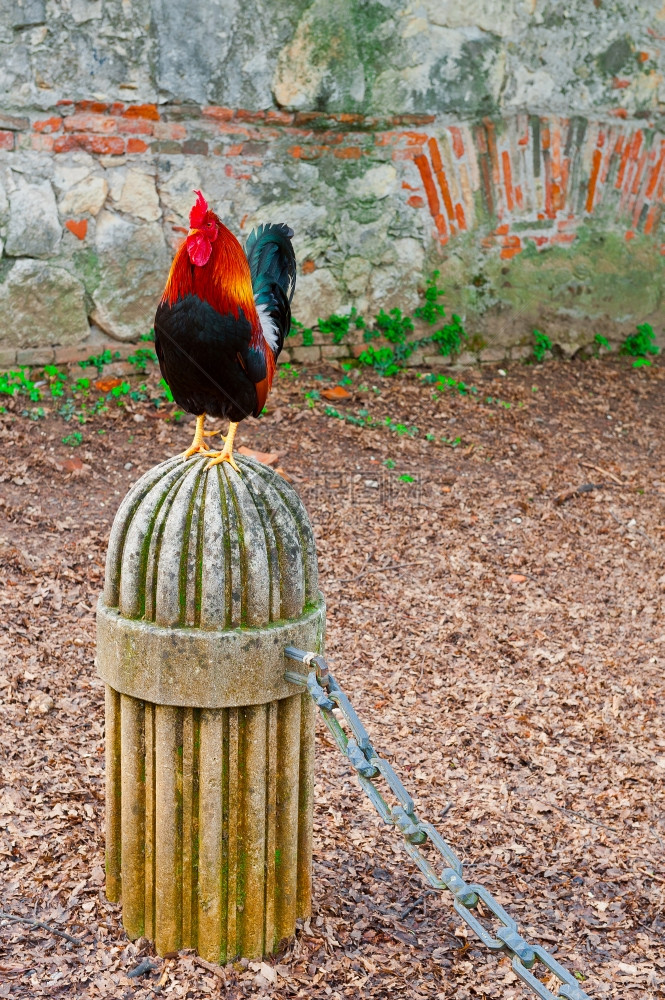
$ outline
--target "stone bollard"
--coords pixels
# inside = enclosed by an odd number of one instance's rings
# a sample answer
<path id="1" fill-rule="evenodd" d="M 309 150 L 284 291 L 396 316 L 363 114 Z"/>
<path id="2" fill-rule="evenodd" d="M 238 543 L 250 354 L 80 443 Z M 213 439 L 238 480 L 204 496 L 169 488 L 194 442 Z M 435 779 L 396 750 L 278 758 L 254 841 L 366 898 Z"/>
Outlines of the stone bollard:
<path id="1" fill-rule="evenodd" d="M 154 939 L 159 955 L 190 947 L 210 962 L 227 962 L 237 957 L 260 958 L 294 933 L 296 918 L 309 915 L 311 888 L 314 710 L 309 694 L 296 693 L 284 678 L 287 644 L 322 652 L 326 608 L 318 590 L 316 553 L 310 523 L 296 491 L 278 475 L 255 461 L 236 455 L 241 476 L 226 463 L 205 473 L 206 458 L 172 459 L 150 470 L 132 487 L 115 516 L 107 556 L 105 586 L 97 612 L 97 666 L 106 687 L 106 893 L 110 901 L 122 900 L 123 923 L 129 937 Z"/>

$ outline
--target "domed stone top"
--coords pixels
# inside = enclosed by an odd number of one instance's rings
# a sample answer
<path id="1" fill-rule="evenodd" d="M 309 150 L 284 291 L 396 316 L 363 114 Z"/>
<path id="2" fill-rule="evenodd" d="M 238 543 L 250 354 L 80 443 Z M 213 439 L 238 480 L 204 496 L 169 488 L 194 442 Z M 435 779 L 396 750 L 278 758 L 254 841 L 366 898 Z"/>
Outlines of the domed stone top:
<path id="1" fill-rule="evenodd" d="M 116 513 L 108 546 L 104 592 L 98 607 L 98 670 L 103 679 L 120 692 L 162 703 L 211 707 L 257 703 L 295 693 L 284 679 L 283 649 L 289 642 L 319 651 L 322 645 L 325 610 L 319 591 L 315 545 L 307 512 L 294 489 L 276 472 L 247 457 L 236 455 L 240 475 L 226 462 L 205 472 L 206 457 L 173 458 L 148 471 L 131 489 Z"/>
<path id="2" fill-rule="evenodd" d="M 197 456 L 184 463 L 180 457 L 164 462 L 145 474 L 132 488 L 116 513 L 108 548 L 104 597 L 106 607 L 117 607 L 123 617 L 150 621 L 160 625 L 220 629 L 260 625 L 297 617 L 318 599 L 318 575 L 314 542 L 308 515 L 297 493 L 279 474 L 251 459 L 236 455 L 241 476 L 226 462 L 205 473 L 206 457 Z"/>

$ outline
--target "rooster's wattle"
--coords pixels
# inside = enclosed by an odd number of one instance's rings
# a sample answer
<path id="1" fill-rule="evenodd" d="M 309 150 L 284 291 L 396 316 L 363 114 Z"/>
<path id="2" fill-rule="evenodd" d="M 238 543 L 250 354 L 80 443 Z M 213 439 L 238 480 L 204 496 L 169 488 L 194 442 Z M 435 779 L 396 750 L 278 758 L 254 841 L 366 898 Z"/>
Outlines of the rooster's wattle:
<path id="1" fill-rule="evenodd" d="M 233 456 L 233 442 L 238 423 L 250 414 L 260 415 L 272 383 L 276 362 L 291 323 L 290 304 L 295 287 L 295 258 L 291 240 L 294 232 L 284 224 L 263 224 L 250 234 L 245 249 L 209 207 L 199 191 L 190 215 L 190 231 L 176 253 L 155 319 L 155 346 L 161 371 L 179 407 L 197 416 L 195 436 L 184 457 L 203 452 L 211 458 L 206 468 L 225 461 L 237 469 Z M 204 419 L 206 414 L 231 421 L 222 452 L 211 451 L 205 441 Z"/>

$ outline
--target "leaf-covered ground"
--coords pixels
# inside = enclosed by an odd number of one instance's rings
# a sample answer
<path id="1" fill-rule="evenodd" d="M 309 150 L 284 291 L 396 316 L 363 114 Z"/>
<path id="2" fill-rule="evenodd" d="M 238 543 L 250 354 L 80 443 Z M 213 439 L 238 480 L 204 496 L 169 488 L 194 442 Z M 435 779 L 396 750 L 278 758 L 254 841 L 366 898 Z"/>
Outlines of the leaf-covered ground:
<path id="1" fill-rule="evenodd" d="M 329 614 L 327 647 L 333 672 L 415 798 L 419 817 L 432 821 L 464 858 L 466 878 L 484 883 L 517 919 L 528 941 L 541 943 L 581 979 L 592 998 L 665 996 L 665 867 L 663 691 L 665 539 L 665 370 L 591 361 L 464 373 L 479 392 L 437 391 L 410 375 L 386 382 L 329 369 L 280 377 L 264 418 L 242 424 L 237 444 L 279 455 L 277 463 L 300 490 L 314 523 Z M 528 996 L 505 959 L 488 953 L 463 926 L 450 897 L 427 890 L 392 830 L 382 825 L 319 724 L 313 913 L 290 948 L 276 959 L 218 969 L 189 954 L 152 961 L 143 975 L 128 977 L 152 951 L 146 942 L 129 943 L 103 889 L 103 689 L 94 672 L 94 605 L 100 589 L 108 531 L 120 498 L 140 472 L 186 446 L 192 428 L 167 422 L 149 405 L 129 399 L 81 427 L 82 444 L 69 449 L 61 441 L 73 428 L 51 414 L 34 422 L 20 415 L 24 402 L 16 399 L 0 419 L 0 553 L 2 580 L 0 627 L 0 997 L 228 997 L 509 998 Z"/>

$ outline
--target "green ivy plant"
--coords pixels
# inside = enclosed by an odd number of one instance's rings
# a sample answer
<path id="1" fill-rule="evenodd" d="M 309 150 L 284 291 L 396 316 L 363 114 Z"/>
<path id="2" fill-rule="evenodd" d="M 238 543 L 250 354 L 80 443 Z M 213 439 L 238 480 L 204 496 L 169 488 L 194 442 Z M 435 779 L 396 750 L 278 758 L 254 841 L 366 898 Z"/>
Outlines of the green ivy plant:
<path id="1" fill-rule="evenodd" d="M 533 333 L 534 344 L 533 347 L 533 355 L 536 362 L 541 363 L 544 359 L 546 353 L 551 352 L 552 348 L 552 343 L 550 339 L 547 335 L 534 328 Z"/>
<path id="2" fill-rule="evenodd" d="M 634 358 L 633 367 L 650 366 L 649 355 L 657 355 L 660 349 L 655 342 L 655 335 L 651 324 L 645 323 L 637 325 L 636 332 L 627 336 L 620 347 L 620 353 Z"/>

